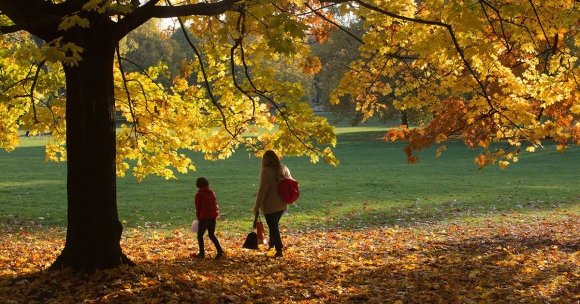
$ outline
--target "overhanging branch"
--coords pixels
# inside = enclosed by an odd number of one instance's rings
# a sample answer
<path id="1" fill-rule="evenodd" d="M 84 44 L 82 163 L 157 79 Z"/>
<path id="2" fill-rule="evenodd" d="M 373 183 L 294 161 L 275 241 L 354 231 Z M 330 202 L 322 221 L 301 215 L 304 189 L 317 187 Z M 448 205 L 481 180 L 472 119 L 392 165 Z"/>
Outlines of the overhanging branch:
<path id="1" fill-rule="evenodd" d="M 188 5 L 174 6 L 158 6 L 152 7 L 150 16 L 154 18 L 167 18 L 185 16 L 214 16 L 222 14 L 228 11 L 241 11 L 243 7 L 243 1 L 237 0 L 224 0 L 219 2 L 209 3 L 200 3 Z"/>
<path id="2" fill-rule="evenodd" d="M 172 6 L 173 5 L 163 6 L 158 6 L 159 0 L 151 0 L 142 6 L 137 8 L 130 14 L 119 21 L 117 34 L 120 39 L 133 30 L 146 22 L 152 18 L 169 18 L 189 16 L 217 16 L 229 11 L 242 11 L 244 5 L 242 0 L 226 0 L 210 3 L 205 2 L 193 4 Z"/>

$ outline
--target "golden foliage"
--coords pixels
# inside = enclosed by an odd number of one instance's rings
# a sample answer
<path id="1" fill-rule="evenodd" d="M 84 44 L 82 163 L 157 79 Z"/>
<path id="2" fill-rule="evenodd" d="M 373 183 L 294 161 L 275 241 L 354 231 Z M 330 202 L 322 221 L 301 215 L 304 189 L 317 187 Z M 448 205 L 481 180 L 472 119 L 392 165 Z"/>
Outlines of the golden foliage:
<path id="1" fill-rule="evenodd" d="M 365 119 L 378 114 L 382 109 L 375 107 L 378 99 L 394 95 L 394 106 L 402 110 L 412 108 L 433 113 L 432 118 L 425 127 L 411 130 L 402 138 L 395 130 L 384 137 L 393 140 L 404 138 L 409 141 L 409 148 L 406 152 L 410 163 L 417 160 L 415 153 L 432 143 L 458 138 L 471 148 L 481 147 L 488 149 L 492 141 L 506 141 L 514 152 L 518 152 L 522 143 L 527 142 L 533 147 L 540 145 L 542 140 L 554 139 L 564 147 L 569 143 L 578 143 L 578 68 L 577 59 L 578 35 L 577 22 L 580 18 L 580 13 L 572 1 L 542 1 L 538 2 L 500 1 L 482 2 L 476 5 L 466 2 L 423 1 L 419 7 L 412 1 L 385 2 L 381 1 L 357 2 L 361 7 L 351 7 L 349 13 L 364 18 L 366 31 L 362 38 L 365 44 L 360 47 L 362 59 L 351 63 L 351 68 L 333 94 L 332 101 L 338 103 L 339 97 L 347 95 L 365 115 Z M 501 159 L 500 166 L 504 168 L 513 154 L 507 153 L 500 155 L 492 152 L 490 161 L 479 159 L 478 163 L 485 166 Z"/>
<path id="2" fill-rule="evenodd" d="M 235 11 L 218 16 L 199 16 L 183 18 L 197 42 L 191 44 L 191 52 L 197 54 L 193 60 L 183 62 L 180 75 L 176 76 L 171 87 L 162 87 L 155 79 L 169 72 L 163 64 L 150 68 L 144 73 L 126 73 L 122 71 L 122 62 L 114 62 L 116 112 L 127 119 L 117 133 L 117 175 L 124 176 L 129 169 L 140 180 L 151 174 L 175 179 L 174 170 L 183 173 L 195 169 L 194 163 L 179 150 L 186 149 L 203 152 L 207 160 L 225 159 L 241 148 L 257 154 L 266 149 L 274 149 L 285 155 L 308 156 L 314 163 L 321 159 L 333 165 L 339 164 L 331 149 L 336 143 L 335 131 L 324 118 L 315 116 L 311 108 L 301 101 L 305 92 L 299 83 L 277 80 L 278 71 L 269 63 L 278 62 L 296 62 L 303 73 L 315 73 L 321 69 L 320 61 L 311 54 L 305 40 L 309 25 L 317 17 L 298 17 L 307 10 L 301 2 L 276 1 L 265 4 L 258 2 L 247 3 L 244 17 Z M 11 43 L 7 34 L 0 40 L 3 51 L 14 48 L 16 52 L 0 52 L 0 59 L 7 70 L 2 81 L 9 87 L 0 93 L 0 146 L 9 151 L 18 145 L 18 128 L 30 129 L 32 134 L 49 132 L 53 134 L 47 148 L 47 161 L 66 161 L 66 100 L 64 94 L 55 93 L 64 87 L 64 74 L 57 62 L 72 66 L 77 65 L 84 50 L 70 43 L 63 43 L 61 38 L 37 48 L 24 33 L 18 43 Z M 117 2 L 89 1 L 82 9 L 97 13 L 112 12 L 129 13 L 133 7 L 129 1 Z M 62 20 L 61 29 L 92 26 L 86 20 L 74 14 Z M 39 69 L 38 75 L 31 75 L 31 69 Z"/>
<path id="3" fill-rule="evenodd" d="M 323 42 L 340 24 L 339 17 L 354 16 L 364 20 L 360 59 L 350 63 L 350 69 L 331 96 L 331 104 L 347 97 L 363 115 L 365 120 L 390 110 L 380 100 L 389 97 L 398 110 L 415 109 L 433 115 L 426 126 L 387 134 L 384 139 L 404 139 L 410 143 L 406 152 L 409 162 L 419 161 L 416 152 L 433 144 L 459 138 L 470 148 L 489 148 L 493 141 L 506 141 L 511 150 L 503 154 L 496 151 L 476 161 L 481 165 L 498 164 L 503 168 L 518 155 L 523 142 L 529 144 L 524 151 L 531 151 L 547 138 L 557 141 L 562 152 L 569 143 L 580 143 L 578 128 L 579 103 L 577 49 L 580 45 L 577 24 L 580 14 L 573 1 L 520 2 L 511 0 L 482 2 L 475 5 L 465 2 L 417 1 L 351 1 L 357 3 L 276 0 L 272 1 L 244 1 L 243 11 L 228 11 L 218 16 L 188 16 L 181 19 L 195 39 L 191 46 L 195 59 L 184 63 L 172 86 L 164 88 L 154 83 L 156 76 L 167 72 L 163 66 L 150 68 L 148 76 L 115 72 L 117 108 L 129 121 L 118 137 L 118 172 L 121 176 L 129 168 L 126 159 L 136 159 L 138 164 L 133 173 L 140 179 L 151 173 L 173 178 L 172 166 L 181 173 L 194 168 L 192 163 L 177 152 L 180 148 L 203 151 L 207 160 L 223 159 L 244 146 L 255 153 L 271 147 L 289 155 L 307 155 L 315 162 L 321 157 L 332 164 L 339 163 L 329 149 L 334 145 L 335 137 L 330 126 L 299 101 L 305 90 L 297 83 L 276 81 L 277 72 L 270 62 L 297 62 L 303 73 L 315 73 L 321 69 L 320 61 L 310 54 L 307 42 L 308 34 Z M 83 49 L 57 38 L 39 49 L 26 36 L 4 35 L 0 41 L 2 49 L 16 52 L 0 52 L 3 67 L 7 67 L 3 82 L 10 86 L 1 93 L 0 146 L 11 151 L 17 144 L 16 129 L 21 125 L 34 131 L 64 134 L 63 105 L 36 107 L 39 102 L 62 97 L 53 92 L 64 85 L 61 70 L 54 62 L 75 66 L 82 58 Z M 120 16 L 133 12 L 133 2 L 89 1 L 82 9 L 93 13 L 116 12 Z M 62 29 L 92 26 L 80 15 L 73 14 L 62 20 Z M 65 138 L 63 134 L 49 150 L 48 160 L 62 159 Z M 335 5 L 335 10 L 324 10 L 320 5 Z M 35 66 L 40 72 L 37 78 L 31 76 Z"/>

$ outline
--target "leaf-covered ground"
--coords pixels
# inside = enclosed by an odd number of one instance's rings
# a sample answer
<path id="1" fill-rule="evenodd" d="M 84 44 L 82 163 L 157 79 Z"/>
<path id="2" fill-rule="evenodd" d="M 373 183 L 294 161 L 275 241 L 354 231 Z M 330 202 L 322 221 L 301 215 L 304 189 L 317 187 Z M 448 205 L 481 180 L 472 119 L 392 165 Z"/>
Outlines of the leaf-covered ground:
<path id="1" fill-rule="evenodd" d="M 245 234 L 218 235 L 229 255 L 224 259 L 195 260 L 190 257 L 198 247 L 185 227 L 171 232 L 156 230 L 126 230 L 122 245 L 126 254 L 138 263 L 137 267 L 116 269 L 89 274 L 44 271 L 62 250 L 65 232 L 58 228 L 42 227 L 3 219 L 0 228 L 3 238 L 0 242 L 0 303 L 300 303 L 323 303 L 327 302 L 354 303 L 572 303 L 580 301 L 580 240 L 577 232 L 580 227 L 580 217 L 570 213 L 566 219 L 559 220 L 507 215 L 501 220 L 478 223 L 416 224 L 411 227 L 380 227 L 358 230 L 283 231 L 286 249 L 284 258 L 266 258 L 264 249 L 253 251 L 240 248 Z M 207 240 L 210 255 L 214 254 L 212 244 Z"/>

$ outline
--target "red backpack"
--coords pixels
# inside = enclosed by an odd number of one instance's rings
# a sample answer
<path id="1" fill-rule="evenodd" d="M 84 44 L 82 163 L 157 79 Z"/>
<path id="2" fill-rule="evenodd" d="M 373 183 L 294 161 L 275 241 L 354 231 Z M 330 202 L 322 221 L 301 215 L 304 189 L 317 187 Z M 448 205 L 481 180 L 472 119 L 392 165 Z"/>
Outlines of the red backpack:
<path id="1" fill-rule="evenodd" d="M 287 178 L 281 181 L 280 180 L 278 187 L 280 195 L 284 201 L 288 204 L 292 204 L 293 203 L 298 199 L 300 194 L 299 183 L 295 180 L 291 178 Z"/>

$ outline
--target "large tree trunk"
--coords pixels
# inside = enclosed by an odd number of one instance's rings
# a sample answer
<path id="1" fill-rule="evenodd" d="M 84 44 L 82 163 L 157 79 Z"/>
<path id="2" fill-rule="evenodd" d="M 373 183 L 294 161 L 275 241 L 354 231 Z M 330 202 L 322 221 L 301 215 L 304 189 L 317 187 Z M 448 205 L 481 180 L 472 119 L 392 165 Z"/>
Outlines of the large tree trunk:
<path id="1" fill-rule="evenodd" d="M 60 269 L 69 267 L 77 271 L 83 270 L 89 272 L 99 269 L 113 268 L 125 263 L 133 264 L 123 253 L 120 244 L 122 226 L 118 219 L 116 199 L 116 144 L 115 139 L 116 133 L 113 70 L 114 51 L 116 43 L 103 29 L 99 31 L 85 32 L 73 39 L 83 48 L 82 59 L 77 66 L 65 66 L 67 89 L 66 117 L 67 121 L 67 160 L 68 227 L 65 247 L 50 269 Z"/>

